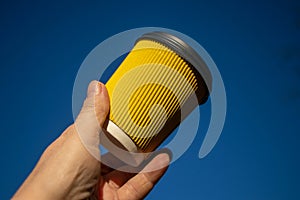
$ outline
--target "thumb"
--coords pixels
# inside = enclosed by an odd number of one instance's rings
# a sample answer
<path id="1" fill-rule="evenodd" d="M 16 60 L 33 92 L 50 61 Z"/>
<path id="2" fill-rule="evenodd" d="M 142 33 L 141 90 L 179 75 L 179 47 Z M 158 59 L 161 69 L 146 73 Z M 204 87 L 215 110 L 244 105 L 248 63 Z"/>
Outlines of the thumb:
<path id="1" fill-rule="evenodd" d="M 75 122 L 75 126 L 78 134 L 83 144 L 89 152 L 91 154 L 98 160 L 100 160 L 100 152 L 99 148 L 100 140 L 100 132 L 107 118 L 109 111 L 109 98 L 108 93 L 105 87 L 105 85 L 97 81 L 93 81 L 89 84 L 87 92 L 87 96 L 83 104 L 83 106 Z"/>

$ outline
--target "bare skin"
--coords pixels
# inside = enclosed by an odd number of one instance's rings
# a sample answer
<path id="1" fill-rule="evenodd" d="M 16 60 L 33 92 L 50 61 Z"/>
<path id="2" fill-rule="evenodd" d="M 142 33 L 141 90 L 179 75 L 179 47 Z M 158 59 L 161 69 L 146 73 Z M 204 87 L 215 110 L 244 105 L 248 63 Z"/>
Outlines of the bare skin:
<path id="1" fill-rule="evenodd" d="M 109 111 L 109 99 L 107 91 L 105 87 L 101 82 L 93 81 L 89 85 L 87 97 L 80 113 L 74 124 L 70 126 L 45 150 L 40 159 L 31 173 L 21 186 L 13 197 L 13 199 L 31 200 L 38 199 L 58 199 L 99 199 L 134 200 L 143 199 L 151 190 L 157 182 L 164 174 L 170 161 L 168 153 L 161 153 L 156 156 L 137 174 L 126 173 L 121 170 L 126 165 L 117 160 L 111 162 L 119 162 L 120 168 L 119 170 L 112 169 L 102 164 L 89 153 L 82 143 L 78 134 L 76 123 L 85 125 L 85 123 L 89 125 L 85 134 L 90 134 L 90 137 L 97 137 L 99 130 L 107 119 Z M 99 124 L 87 123 L 92 121 L 90 117 L 95 114 Z M 153 168 L 159 169 L 154 171 L 148 170 Z M 99 142 L 99 138 L 94 140 Z"/>

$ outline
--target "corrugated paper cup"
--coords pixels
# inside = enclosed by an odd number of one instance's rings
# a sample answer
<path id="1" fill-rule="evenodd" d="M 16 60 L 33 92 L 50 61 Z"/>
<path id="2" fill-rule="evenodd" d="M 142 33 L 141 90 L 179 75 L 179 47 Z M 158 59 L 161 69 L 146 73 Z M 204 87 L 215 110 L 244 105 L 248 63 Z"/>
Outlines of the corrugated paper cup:
<path id="1" fill-rule="evenodd" d="M 111 104 L 109 119 L 106 129 L 104 139 L 101 138 L 101 142 L 104 147 L 121 160 L 131 165 L 136 166 L 142 162 L 147 157 L 148 153 L 153 151 L 165 140 L 187 115 L 197 106 L 205 102 L 208 98 L 211 85 L 211 76 L 208 67 L 198 54 L 187 44 L 180 39 L 167 33 L 161 32 L 152 32 L 143 35 L 137 39 L 134 47 L 111 77 L 106 84 L 110 96 Z M 196 101 L 191 97 L 196 96 Z"/>

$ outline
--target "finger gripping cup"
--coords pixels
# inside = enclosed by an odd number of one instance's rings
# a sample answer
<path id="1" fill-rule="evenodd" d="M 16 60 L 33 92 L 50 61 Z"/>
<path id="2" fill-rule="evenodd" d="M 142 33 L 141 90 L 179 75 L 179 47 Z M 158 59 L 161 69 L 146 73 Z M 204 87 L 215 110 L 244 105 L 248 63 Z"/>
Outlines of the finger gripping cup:
<path id="1" fill-rule="evenodd" d="M 111 77 L 106 84 L 111 101 L 111 105 L 109 119 L 105 133 L 105 139 L 101 140 L 102 145 L 117 157 L 129 164 L 133 165 L 137 165 L 146 157 L 147 153 L 151 152 L 157 148 L 172 132 L 189 113 L 197 106 L 207 101 L 211 87 L 211 76 L 208 67 L 199 55 L 187 44 L 175 36 L 162 32 L 152 32 L 142 35 L 136 42 L 134 47 Z M 192 100 L 192 95 L 196 96 L 197 101 Z"/>

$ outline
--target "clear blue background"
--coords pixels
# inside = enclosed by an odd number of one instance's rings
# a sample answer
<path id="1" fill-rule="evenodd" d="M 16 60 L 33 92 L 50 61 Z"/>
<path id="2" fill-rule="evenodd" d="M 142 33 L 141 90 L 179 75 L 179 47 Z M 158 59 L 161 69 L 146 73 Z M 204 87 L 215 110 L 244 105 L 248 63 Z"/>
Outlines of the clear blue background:
<path id="1" fill-rule="evenodd" d="M 210 54 L 219 68 L 225 84 L 228 99 L 228 109 L 225 127 L 218 143 L 208 156 L 200 160 L 198 154 L 205 130 L 200 131 L 196 139 L 184 156 L 170 166 L 169 170 L 147 199 L 226 199 L 230 200 L 251 199 L 263 200 L 268 199 L 300 199 L 299 167 L 300 110 L 300 2 L 283 0 L 277 1 L 187 1 L 146 1 L 116 2 L 91 0 L 87 1 L 41 1 L 0 1 L 0 69 L 1 111 L 0 150 L 1 154 L 0 187 L 0 199 L 10 198 L 32 169 L 45 147 L 52 141 L 73 121 L 71 108 L 72 88 L 76 73 L 85 57 L 95 46 L 108 37 L 122 31 L 138 27 L 153 26 L 170 28 L 185 33 L 199 42 Z M 209 103 L 201 109 L 209 110 Z"/>

